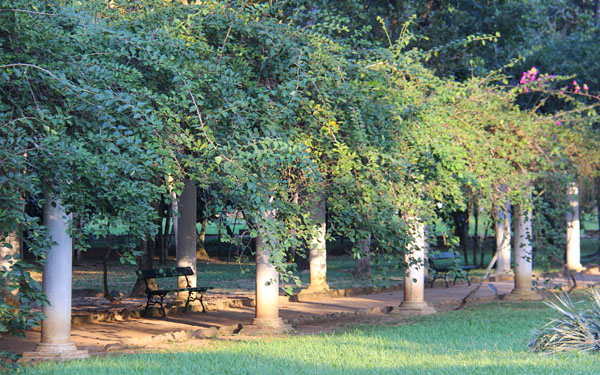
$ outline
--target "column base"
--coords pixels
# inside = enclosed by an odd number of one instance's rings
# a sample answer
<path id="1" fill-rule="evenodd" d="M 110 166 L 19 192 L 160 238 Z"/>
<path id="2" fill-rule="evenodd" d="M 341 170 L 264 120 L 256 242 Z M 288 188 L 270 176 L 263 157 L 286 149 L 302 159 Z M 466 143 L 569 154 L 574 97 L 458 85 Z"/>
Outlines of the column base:
<path id="1" fill-rule="evenodd" d="M 39 343 L 33 352 L 25 352 L 19 362 L 27 362 L 45 360 L 52 360 L 63 361 L 88 358 L 89 354 L 87 350 L 78 350 L 74 343 L 71 342 L 67 343 Z"/>
<path id="2" fill-rule="evenodd" d="M 426 302 L 419 302 L 403 301 L 399 306 L 394 308 L 390 313 L 395 313 L 399 314 L 402 313 L 406 313 L 422 315 L 429 315 L 434 314 L 437 312 L 435 308 Z"/>
<path id="3" fill-rule="evenodd" d="M 495 273 L 489 277 L 489 281 L 493 282 L 502 281 L 514 281 L 514 274 L 511 272 L 498 272 L 500 273 Z"/>
<path id="4" fill-rule="evenodd" d="M 322 293 L 329 292 L 330 290 L 329 286 L 326 282 L 325 284 L 318 284 L 320 285 L 311 284 L 306 288 L 301 290 L 298 294 L 300 295 L 305 294 L 309 294 Z"/>
<path id="5" fill-rule="evenodd" d="M 577 264 L 567 264 L 566 267 L 568 270 L 573 271 L 580 272 L 585 270 L 588 268 L 584 267 L 581 263 Z"/>
<path id="6" fill-rule="evenodd" d="M 272 319 L 254 318 L 251 324 L 243 326 L 239 333 L 245 335 L 277 335 L 290 333 L 294 330 L 292 326 L 284 321 L 283 319 L 279 318 Z"/>
<path id="7" fill-rule="evenodd" d="M 504 294 L 503 300 L 508 301 L 537 301 L 542 300 L 545 298 L 539 294 L 535 291 L 529 288 L 515 288 L 508 294 Z"/>

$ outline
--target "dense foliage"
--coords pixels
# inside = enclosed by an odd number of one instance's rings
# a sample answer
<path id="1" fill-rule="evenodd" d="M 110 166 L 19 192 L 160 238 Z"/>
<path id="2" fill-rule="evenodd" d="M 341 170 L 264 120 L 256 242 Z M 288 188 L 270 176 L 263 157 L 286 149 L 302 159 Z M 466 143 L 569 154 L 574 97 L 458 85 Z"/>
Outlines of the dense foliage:
<path id="1" fill-rule="evenodd" d="M 32 0 L 10 0 L 0 6 L 0 187 L 0 242 L 19 232 L 29 250 L 42 257 L 49 243 L 39 219 L 23 208 L 24 199 L 39 208 L 47 198 L 58 199 L 76 219 L 70 229 L 74 238 L 109 234 L 109 223 L 122 223 L 137 242 L 152 238 L 157 230 L 158 202 L 169 202 L 189 179 L 210 196 L 211 213 L 242 212 L 254 238 L 262 230 L 276 266 L 285 278 L 291 276 L 290 248 L 300 253 L 313 234 L 312 195 L 326 192 L 330 235 L 343 235 L 358 244 L 372 233 L 382 254 L 402 256 L 410 239 L 404 219 L 418 216 L 428 224 L 465 208 L 468 196 L 475 194 L 489 211 L 506 199 L 527 204 L 531 191 L 541 192 L 548 176 L 580 173 L 595 174 L 596 156 L 591 145 L 597 137 L 592 127 L 597 99 L 586 90 L 562 89 L 562 80 L 529 69 L 523 82 L 496 69 L 514 54 L 505 51 L 495 57 L 503 62 L 489 65 L 489 55 L 474 59 L 481 75 L 458 73 L 456 66 L 479 45 L 517 45 L 525 36 L 515 35 L 503 40 L 496 34 L 511 13 L 492 19 L 482 18 L 464 2 L 433 9 L 426 19 L 408 16 L 421 10 L 420 1 L 407 2 L 393 20 L 379 2 L 302 2 L 247 2 L 206 1 L 196 6 L 166 1 L 47 1 L 43 6 Z M 20 285 L 18 297 L 24 307 L 42 301 L 20 257 L 2 280 L 13 289 Z M 1 331 L 20 332 L 41 318 L 1 300 Z M 476 27 L 446 32 L 455 13 L 467 14 Z M 519 2 L 506 1 L 497 6 L 523 16 Z M 468 52 L 444 66 L 441 56 L 457 50 Z M 131 261 L 138 254 L 134 243 L 121 253 Z M 431 27 L 432 35 L 445 35 L 453 40 L 439 40 L 422 34 Z"/>

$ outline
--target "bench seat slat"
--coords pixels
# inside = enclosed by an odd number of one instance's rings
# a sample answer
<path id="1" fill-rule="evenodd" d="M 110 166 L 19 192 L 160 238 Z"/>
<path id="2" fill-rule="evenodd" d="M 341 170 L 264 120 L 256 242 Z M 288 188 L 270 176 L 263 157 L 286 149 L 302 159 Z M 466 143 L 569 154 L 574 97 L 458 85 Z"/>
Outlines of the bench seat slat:
<path id="1" fill-rule="evenodd" d="M 184 291 L 193 292 L 205 292 L 209 289 L 213 289 L 213 287 L 196 287 L 192 288 L 180 288 L 164 289 L 150 290 L 152 289 L 146 290 L 147 295 L 148 294 L 155 295 L 166 294 L 172 292 L 180 292 Z"/>
<path id="2" fill-rule="evenodd" d="M 137 276 L 143 279 L 160 278 L 174 277 L 181 276 L 188 276 L 195 275 L 191 267 L 178 267 L 174 268 L 167 268 L 144 270 L 136 270 Z"/>

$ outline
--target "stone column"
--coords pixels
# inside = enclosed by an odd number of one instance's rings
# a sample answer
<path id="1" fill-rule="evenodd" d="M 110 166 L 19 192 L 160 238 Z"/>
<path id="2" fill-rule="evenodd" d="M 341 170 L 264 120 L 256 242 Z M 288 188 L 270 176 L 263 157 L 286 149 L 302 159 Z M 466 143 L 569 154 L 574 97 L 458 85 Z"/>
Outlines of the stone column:
<path id="1" fill-rule="evenodd" d="M 256 298 L 255 317 L 250 325 L 244 326 L 241 333 L 246 334 L 278 334 L 290 332 L 292 328 L 289 324 L 285 323 L 279 316 L 279 275 L 275 267 L 271 261 L 271 253 L 272 243 L 267 243 L 268 233 L 265 233 L 265 227 L 260 225 L 256 239 Z M 267 218 L 274 218 L 275 214 L 272 211 L 266 214 Z"/>
<path id="2" fill-rule="evenodd" d="M 566 267 L 570 270 L 581 270 L 584 268 L 581 263 L 580 258 L 580 227 L 578 191 L 578 186 L 576 182 L 574 182 L 568 186 L 567 192 L 569 203 L 569 207 L 566 214 L 567 233 L 566 234 Z"/>
<path id="3" fill-rule="evenodd" d="M 324 191 L 320 191 L 313 196 L 311 200 L 311 217 L 316 223 L 315 228 L 315 235 L 311 241 L 309 250 L 310 272 L 310 283 L 307 289 L 301 291 L 301 294 L 325 292 L 330 290 L 326 280 L 327 269 L 326 252 L 326 196 Z"/>
<path id="4" fill-rule="evenodd" d="M 55 359 L 66 360 L 89 357 L 87 350 L 77 350 L 76 346 L 70 341 L 71 329 L 71 299 L 72 265 L 72 240 L 66 232 L 68 220 L 59 200 L 46 199 L 46 203 L 44 207 L 44 224 L 48 229 L 50 237 L 55 243 L 47 252 L 43 272 L 42 291 L 48 297 L 49 305 L 43 306 L 42 311 L 47 318 L 42 321 L 41 332 L 41 341 L 33 352 L 24 353 L 23 357 L 24 361 L 35 359 Z"/>
<path id="5" fill-rule="evenodd" d="M 423 222 L 417 219 L 412 218 L 406 223 L 410 226 L 411 236 L 413 241 L 409 246 L 405 259 L 409 266 L 405 272 L 404 281 L 404 299 L 397 310 L 424 314 L 432 314 L 436 312 L 435 308 L 427 303 L 424 298 L 424 285 L 425 269 L 426 265 L 424 264 L 426 244 L 425 229 Z"/>
<path id="6" fill-rule="evenodd" d="M 514 288 L 510 295 L 505 296 L 505 299 L 538 299 L 539 297 L 532 289 L 532 255 L 533 250 L 531 242 L 532 236 L 532 213 L 529 211 L 525 212 L 520 204 L 513 206 L 514 226 L 514 261 L 515 265 L 514 272 Z"/>
<path id="7" fill-rule="evenodd" d="M 495 222 L 495 228 L 496 250 L 498 254 L 495 273 L 493 277 L 496 281 L 504 279 L 512 279 L 513 275 L 511 268 L 511 228 L 510 224 L 511 220 L 510 209 L 510 204 L 506 204 L 505 206 L 497 209 L 497 218 Z"/>
<path id="8" fill-rule="evenodd" d="M 179 198 L 178 206 L 180 214 L 177 220 L 177 234 L 176 249 L 177 267 L 191 267 L 194 272 L 194 276 L 187 276 L 191 286 L 194 287 L 197 285 L 196 271 L 197 273 L 196 260 L 197 230 L 196 223 L 197 193 L 196 185 L 188 179 L 185 183 L 184 189 Z M 177 283 L 179 288 L 183 288 L 187 286 L 186 277 L 180 276 Z M 188 296 L 188 292 L 179 292 L 177 296 L 178 300 L 185 300 Z"/>

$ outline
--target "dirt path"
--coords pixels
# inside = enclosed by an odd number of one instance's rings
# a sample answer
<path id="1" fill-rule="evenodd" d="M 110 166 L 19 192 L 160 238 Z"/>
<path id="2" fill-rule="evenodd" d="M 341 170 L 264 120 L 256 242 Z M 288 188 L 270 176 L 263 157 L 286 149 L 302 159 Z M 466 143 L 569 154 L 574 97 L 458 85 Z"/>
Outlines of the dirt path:
<path id="1" fill-rule="evenodd" d="M 219 337 L 229 339 L 245 339 L 238 336 L 232 336 L 232 332 L 244 325 L 249 324 L 254 316 L 254 307 L 242 307 L 225 309 L 204 313 L 191 313 L 171 316 L 164 319 L 142 319 L 81 325 L 72 328 L 72 340 L 77 346 L 100 354 L 116 349 L 123 349 L 132 344 L 152 348 L 160 347 L 161 343 L 173 341 L 189 341 L 189 337 Z M 363 324 L 403 324 L 406 320 L 406 316 L 391 311 L 403 301 L 403 291 L 390 291 L 382 293 L 339 298 L 329 298 L 304 302 L 288 302 L 280 305 L 280 316 L 292 323 L 300 335 L 334 331 Z M 439 311 L 449 310 L 457 306 L 459 302 L 474 286 L 458 285 L 448 288 L 438 287 L 425 290 L 425 299 Z M 40 331 L 29 331 L 26 338 L 3 337 L 0 341 L 0 351 L 8 350 L 18 354 L 33 350 L 40 339 Z M 475 296 L 475 302 L 487 302 L 496 300 L 495 291 L 485 283 Z M 513 286 L 512 282 L 489 282 L 502 294 L 509 293 Z"/>

